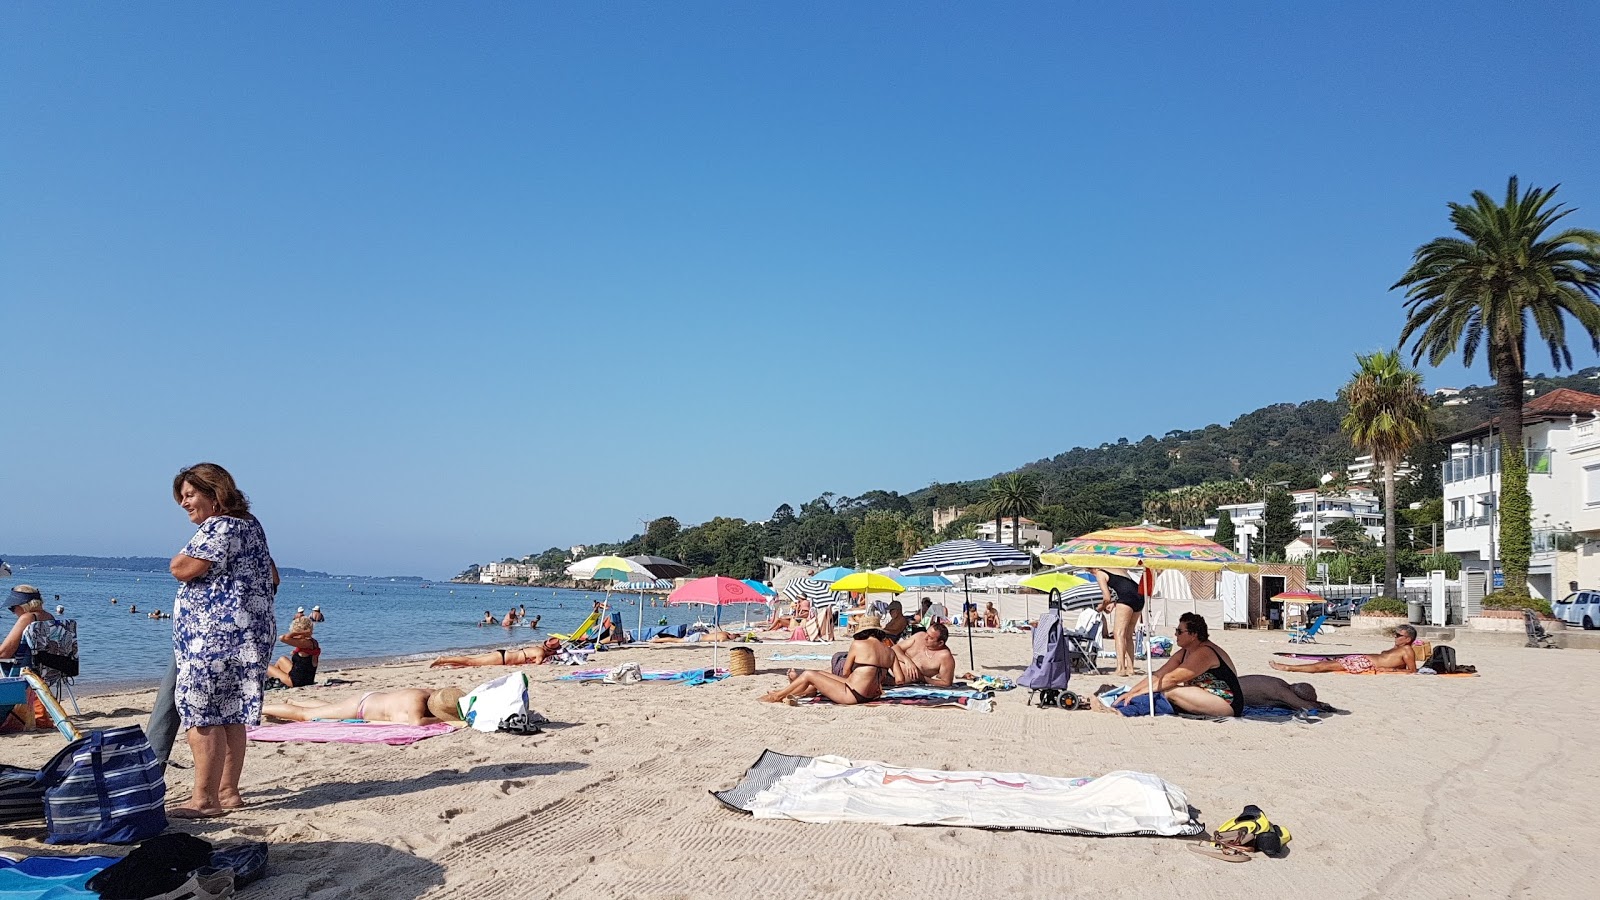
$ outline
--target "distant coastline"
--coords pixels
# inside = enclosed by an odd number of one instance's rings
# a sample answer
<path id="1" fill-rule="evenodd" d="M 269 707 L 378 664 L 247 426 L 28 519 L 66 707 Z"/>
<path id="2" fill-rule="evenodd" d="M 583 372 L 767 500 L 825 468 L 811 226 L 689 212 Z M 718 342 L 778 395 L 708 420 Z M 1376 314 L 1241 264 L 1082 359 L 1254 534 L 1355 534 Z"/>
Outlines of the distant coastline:
<path id="1" fill-rule="evenodd" d="M 60 567 L 109 569 L 138 572 L 168 572 L 170 559 L 158 557 L 103 557 L 68 555 L 58 555 L 12 556 L 0 554 L 0 558 L 12 567 L 14 571 L 27 567 Z M 334 577 L 325 572 L 280 566 L 279 571 L 283 576 L 304 577 Z M 426 580 L 415 576 L 392 576 L 397 580 Z M 345 578 L 367 578 L 371 576 L 337 576 Z"/>

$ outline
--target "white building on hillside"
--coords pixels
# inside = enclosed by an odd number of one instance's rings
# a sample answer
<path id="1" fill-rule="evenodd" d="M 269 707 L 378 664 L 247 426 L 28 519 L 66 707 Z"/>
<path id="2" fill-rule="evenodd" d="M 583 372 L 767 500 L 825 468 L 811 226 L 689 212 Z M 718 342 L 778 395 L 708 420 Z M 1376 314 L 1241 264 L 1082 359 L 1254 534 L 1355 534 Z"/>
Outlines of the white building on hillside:
<path id="1" fill-rule="evenodd" d="M 1015 545 L 1032 552 L 1036 555 L 1054 546 L 1053 533 L 1039 526 L 1037 522 L 1026 517 L 1020 517 L 1018 521 L 1019 538 Z M 1002 520 L 1000 529 L 997 531 L 995 522 L 991 520 L 978 524 L 976 531 L 978 538 L 1013 546 L 1012 518 L 1007 517 Z"/>
<path id="2" fill-rule="evenodd" d="M 1523 412 L 1524 452 L 1528 465 L 1533 531 L 1533 550 L 1527 588 L 1537 596 L 1549 599 L 1565 594 L 1568 581 L 1577 580 L 1585 587 L 1600 585 L 1600 423 L 1600 396 L 1561 388 L 1526 402 Z M 1463 568 L 1488 570 L 1498 565 L 1500 538 L 1498 520 L 1501 454 L 1498 417 L 1475 428 L 1444 438 L 1450 449 L 1442 471 L 1445 527 L 1444 549 L 1462 558 Z"/>
<path id="3" fill-rule="evenodd" d="M 479 574 L 480 583 L 491 584 L 525 584 L 542 575 L 539 565 L 524 563 L 491 562 L 480 567 Z"/>
<path id="4" fill-rule="evenodd" d="M 1326 535 L 1328 527 L 1342 520 L 1354 519 L 1360 523 L 1368 536 L 1375 541 L 1382 542 L 1384 527 L 1381 501 L 1374 491 L 1364 488 L 1353 488 L 1343 493 L 1332 493 L 1311 489 L 1290 492 L 1295 507 L 1294 520 L 1309 547 L 1312 535 Z M 1261 532 L 1265 500 L 1256 500 L 1251 502 L 1223 505 L 1218 510 L 1228 510 L 1236 529 L 1236 553 L 1252 553 L 1251 542 L 1257 540 Z M 1208 518 L 1204 527 L 1186 530 L 1198 536 L 1209 537 L 1215 533 L 1218 518 Z"/>
<path id="5" fill-rule="evenodd" d="M 1368 484 L 1381 486 L 1383 482 L 1383 466 L 1377 465 L 1371 453 L 1357 457 L 1347 468 L 1347 477 L 1351 484 Z M 1401 481 L 1411 478 L 1416 472 L 1409 464 L 1402 461 L 1395 471 L 1397 485 Z"/>

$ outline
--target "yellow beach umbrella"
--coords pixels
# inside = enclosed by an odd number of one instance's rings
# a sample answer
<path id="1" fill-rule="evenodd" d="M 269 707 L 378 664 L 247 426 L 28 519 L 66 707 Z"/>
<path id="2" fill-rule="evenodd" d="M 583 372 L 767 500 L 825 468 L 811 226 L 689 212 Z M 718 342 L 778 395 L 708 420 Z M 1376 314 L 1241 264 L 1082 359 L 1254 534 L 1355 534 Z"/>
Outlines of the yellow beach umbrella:
<path id="1" fill-rule="evenodd" d="M 830 585 L 830 590 L 837 592 L 872 593 L 886 593 L 899 594 L 906 590 L 904 586 L 888 576 L 873 572 L 857 572 L 834 581 Z"/>
<path id="2" fill-rule="evenodd" d="M 1052 590 L 1058 590 L 1064 593 L 1071 589 L 1084 586 L 1091 583 L 1088 579 L 1068 573 L 1056 572 L 1051 572 L 1032 576 L 1021 581 L 1020 586 L 1029 588 L 1047 593 Z"/>

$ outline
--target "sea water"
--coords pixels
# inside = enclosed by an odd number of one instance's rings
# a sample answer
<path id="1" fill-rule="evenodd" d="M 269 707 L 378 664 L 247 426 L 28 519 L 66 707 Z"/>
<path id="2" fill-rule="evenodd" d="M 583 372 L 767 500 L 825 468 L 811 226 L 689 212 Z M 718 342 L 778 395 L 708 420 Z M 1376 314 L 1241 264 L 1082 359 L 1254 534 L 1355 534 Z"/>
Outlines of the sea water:
<path id="1" fill-rule="evenodd" d="M 569 633 L 589 615 L 594 601 L 609 597 L 605 592 L 493 585 L 286 576 L 275 599 L 276 635 L 285 633 L 297 607 L 320 606 L 327 620 L 316 624 L 315 636 L 323 650 L 322 667 L 330 668 L 344 662 L 431 657 L 447 650 L 523 646 L 540 642 L 554 632 Z M 0 591 L 24 582 L 39 588 L 51 613 L 59 602 L 66 609 L 60 617 L 77 620 L 80 645 L 80 685 L 126 686 L 154 685 L 170 661 L 173 621 L 148 619 L 149 611 L 171 612 L 178 582 L 165 573 L 37 566 L 17 569 L 11 578 L 0 581 Z M 640 595 L 612 593 L 608 601 L 630 631 L 638 625 L 641 611 L 644 625 L 651 626 L 666 618 L 669 624 L 714 621 L 716 612 L 702 606 L 664 606 L 665 600 Z M 478 625 L 487 610 L 500 621 L 509 608 L 525 604 L 528 618 L 541 617 L 539 629 Z M 766 615 L 763 606 L 739 606 L 722 610 L 722 621 L 760 620 Z M 10 628 L 9 615 L 0 615 L 0 627 Z M 290 648 L 279 643 L 277 653 L 286 654 Z"/>

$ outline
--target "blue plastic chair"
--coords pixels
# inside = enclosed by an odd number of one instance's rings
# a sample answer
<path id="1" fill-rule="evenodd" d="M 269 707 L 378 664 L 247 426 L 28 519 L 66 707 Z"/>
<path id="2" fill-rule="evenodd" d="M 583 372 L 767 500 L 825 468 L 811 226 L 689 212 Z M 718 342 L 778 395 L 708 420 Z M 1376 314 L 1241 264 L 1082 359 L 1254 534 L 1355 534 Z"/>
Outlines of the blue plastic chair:
<path id="1" fill-rule="evenodd" d="M 1316 618 L 1309 627 L 1292 627 L 1290 631 L 1289 643 L 1316 643 L 1316 637 L 1320 632 L 1329 617 L 1325 614 Z"/>

